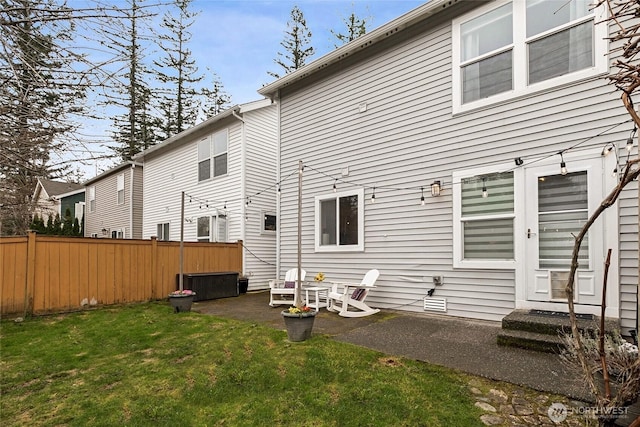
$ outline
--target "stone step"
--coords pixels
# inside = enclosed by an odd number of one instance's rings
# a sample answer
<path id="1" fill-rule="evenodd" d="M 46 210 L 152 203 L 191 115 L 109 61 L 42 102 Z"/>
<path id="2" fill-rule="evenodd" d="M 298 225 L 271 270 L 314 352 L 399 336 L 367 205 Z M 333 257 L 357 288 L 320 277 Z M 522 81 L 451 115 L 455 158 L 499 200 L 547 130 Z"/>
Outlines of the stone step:
<path id="1" fill-rule="evenodd" d="M 504 346 L 521 348 L 535 351 L 551 353 L 559 353 L 564 347 L 563 340 L 557 335 L 518 330 L 503 330 L 497 334 L 497 341 L 498 345 Z"/>

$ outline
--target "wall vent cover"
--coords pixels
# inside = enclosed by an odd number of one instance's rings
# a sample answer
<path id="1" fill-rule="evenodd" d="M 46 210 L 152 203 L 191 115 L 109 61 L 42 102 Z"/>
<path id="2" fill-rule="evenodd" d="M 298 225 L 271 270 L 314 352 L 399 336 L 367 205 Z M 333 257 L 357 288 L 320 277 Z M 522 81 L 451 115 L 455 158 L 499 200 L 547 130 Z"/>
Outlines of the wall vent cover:
<path id="1" fill-rule="evenodd" d="M 446 298 L 434 298 L 428 297 L 424 299 L 424 310 L 427 311 L 443 312 L 447 312 Z"/>

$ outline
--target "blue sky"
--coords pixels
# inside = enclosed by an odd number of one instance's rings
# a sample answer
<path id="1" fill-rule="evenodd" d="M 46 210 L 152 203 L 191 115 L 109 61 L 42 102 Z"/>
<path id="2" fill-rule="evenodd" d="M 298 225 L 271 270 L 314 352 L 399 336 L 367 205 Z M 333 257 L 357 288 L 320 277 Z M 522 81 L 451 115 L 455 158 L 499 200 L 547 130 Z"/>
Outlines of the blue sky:
<path id="1" fill-rule="evenodd" d="M 233 105 L 249 102 L 262 98 L 256 91 L 262 86 L 274 80 L 267 72 L 272 71 L 282 73 L 283 69 L 273 62 L 279 52 L 285 52 L 281 46 L 293 6 L 297 5 L 302 11 L 312 34 L 311 43 L 316 53 L 307 63 L 332 51 L 337 41 L 330 31 L 345 32 L 344 19 L 354 12 L 360 18 L 367 18 L 367 31 L 371 31 L 423 4 L 427 0 L 300 0 L 296 1 L 284 0 L 261 1 L 255 0 L 194 0 L 190 10 L 199 13 L 190 29 L 192 36 L 188 46 L 199 69 L 199 73 L 207 73 L 207 67 L 218 75 L 227 93 L 231 95 Z M 104 148 L 105 144 L 112 145 L 110 140 L 112 122 L 109 112 L 101 112 L 102 120 L 85 123 L 79 133 L 92 140 L 75 149 L 75 157 L 87 158 L 89 154 L 81 155 L 89 150 L 96 156 L 110 151 Z M 78 163 L 79 171 L 88 179 L 117 164 L 117 160 L 100 159 Z M 123 0 L 110 0 L 112 4 L 127 6 Z M 211 84 L 211 77 L 206 77 L 202 84 Z M 69 0 L 80 2 L 85 0 Z"/>

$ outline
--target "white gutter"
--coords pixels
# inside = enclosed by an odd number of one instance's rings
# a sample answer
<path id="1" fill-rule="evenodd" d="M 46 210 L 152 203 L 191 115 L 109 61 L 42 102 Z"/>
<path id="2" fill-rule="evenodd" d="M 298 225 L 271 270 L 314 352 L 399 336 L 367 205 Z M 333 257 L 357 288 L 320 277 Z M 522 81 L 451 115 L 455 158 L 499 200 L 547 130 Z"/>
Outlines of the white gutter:
<path id="1" fill-rule="evenodd" d="M 306 78 L 324 69 L 329 65 L 336 63 L 357 52 L 365 49 L 399 32 L 428 17 L 436 14 L 464 0 L 431 0 L 396 19 L 342 46 L 318 59 L 287 75 L 259 89 L 258 92 L 262 95 L 273 99 L 277 91 L 288 85 Z"/>

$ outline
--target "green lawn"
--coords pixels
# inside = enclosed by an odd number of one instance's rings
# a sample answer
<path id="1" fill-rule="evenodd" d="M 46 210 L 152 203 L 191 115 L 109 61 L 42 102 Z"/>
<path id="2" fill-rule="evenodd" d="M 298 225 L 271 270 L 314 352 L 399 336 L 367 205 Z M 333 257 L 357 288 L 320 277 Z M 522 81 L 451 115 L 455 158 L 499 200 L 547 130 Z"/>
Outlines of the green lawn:
<path id="1" fill-rule="evenodd" d="M 302 343 L 288 343 L 285 332 L 260 325 L 195 313 L 174 314 L 167 303 L 151 303 L 70 314 L 28 319 L 21 323 L 2 321 L 0 338 L 1 372 L 0 419 L 3 425 L 44 426 L 117 426 L 282 426 L 479 426 L 480 410 L 474 406 L 465 377 L 452 371 L 409 360 L 387 357 L 379 353 L 317 335 Z"/>

